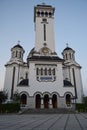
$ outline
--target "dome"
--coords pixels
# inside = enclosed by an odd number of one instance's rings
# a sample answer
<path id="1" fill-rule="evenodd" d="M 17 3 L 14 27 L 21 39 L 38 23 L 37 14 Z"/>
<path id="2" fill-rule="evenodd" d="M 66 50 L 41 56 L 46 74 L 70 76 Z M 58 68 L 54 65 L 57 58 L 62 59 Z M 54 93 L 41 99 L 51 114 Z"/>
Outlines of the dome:
<path id="1" fill-rule="evenodd" d="M 32 48 L 29 53 L 28 56 L 28 57 L 32 56 L 35 51 L 35 48 Z"/>
<path id="2" fill-rule="evenodd" d="M 23 49 L 23 48 L 20 44 L 18 44 L 16 45 L 11 49 L 15 48 L 18 48 Z"/>
<path id="3" fill-rule="evenodd" d="M 21 81 L 20 82 L 18 85 L 21 86 L 28 86 L 28 79 L 24 79 Z"/>
<path id="4" fill-rule="evenodd" d="M 74 55 L 75 51 L 71 48 L 67 46 L 63 51 L 62 53 L 64 60 L 75 60 L 75 56 Z"/>
<path id="5" fill-rule="evenodd" d="M 62 81 L 64 82 L 64 86 L 73 86 L 71 82 L 66 80 Z"/>
<path id="6" fill-rule="evenodd" d="M 72 48 L 68 47 L 66 47 L 63 51 L 63 52 L 66 51 L 70 51 L 68 50 L 74 51 Z"/>

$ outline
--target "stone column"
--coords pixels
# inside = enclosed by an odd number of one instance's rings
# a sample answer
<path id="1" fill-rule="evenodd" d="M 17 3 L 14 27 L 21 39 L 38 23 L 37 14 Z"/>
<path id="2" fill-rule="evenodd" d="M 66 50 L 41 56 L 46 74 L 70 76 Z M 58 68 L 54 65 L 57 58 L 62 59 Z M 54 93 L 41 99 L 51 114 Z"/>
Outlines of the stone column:
<path id="1" fill-rule="evenodd" d="M 44 106 L 44 100 L 45 99 L 41 98 L 41 107 L 43 110 Z"/>
<path id="2" fill-rule="evenodd" d="M 49 101 L 49 108 L 53 108 L 52 103 L 52 98 L 50 98 Z"/>

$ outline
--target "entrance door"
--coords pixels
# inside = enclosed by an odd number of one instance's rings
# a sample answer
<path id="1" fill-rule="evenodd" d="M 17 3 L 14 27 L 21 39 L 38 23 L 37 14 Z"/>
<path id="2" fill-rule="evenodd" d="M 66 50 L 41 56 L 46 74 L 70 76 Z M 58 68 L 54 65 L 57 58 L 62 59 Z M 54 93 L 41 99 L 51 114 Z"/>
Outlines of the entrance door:
<path id="1" fill-rule="evenodd" d="M 57 108 L 57 96 L 54 94 L 52 98 L 52 102 L 53 108 Z"/>
<path id="2" fill-rule="evenodd" d="M 71 104 L 71 98 L 70 94 L 67 94 L 66 97 L 66 104 L 69 108 Z"/>
<path id="3" fill-rule="evenodd" d="M 44 97 L 44 108 L 49 108 L 49 97 L 50 96 L 46 95 Z"/>
<path id="4" fill-rule="evenodd" d="M 40 108 L 41 106 L 41 98 L 39 94 L 37 94 L 36 97 L 36 108 Z"/>
<path id="5" fill-rule="evenodd" d="M 22 94 L 21 97 L 21 103 L 22 105 L 26 105 L 27 103 L 27 98 L 26 94 Z"/>

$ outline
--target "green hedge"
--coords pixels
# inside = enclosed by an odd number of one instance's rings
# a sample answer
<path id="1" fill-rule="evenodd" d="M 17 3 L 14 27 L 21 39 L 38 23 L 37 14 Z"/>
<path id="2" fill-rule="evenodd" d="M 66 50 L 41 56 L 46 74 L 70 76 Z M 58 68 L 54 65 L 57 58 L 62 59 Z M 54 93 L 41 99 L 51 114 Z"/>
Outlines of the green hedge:
<path id="1" fill-rule="evenodd" d="M 87 104 L 83 103 L 80 103 L 76 104 L 76 110 L 78 110 L 78 112 L 87 112 Z"/>
<path id="2" fill-rule="evenodd" d="M 20 104 L 18 103 L 12 103 L 8 104 L 0 104 L 0 113 L 15 113 L 19 111 L 20 109 Z"/>

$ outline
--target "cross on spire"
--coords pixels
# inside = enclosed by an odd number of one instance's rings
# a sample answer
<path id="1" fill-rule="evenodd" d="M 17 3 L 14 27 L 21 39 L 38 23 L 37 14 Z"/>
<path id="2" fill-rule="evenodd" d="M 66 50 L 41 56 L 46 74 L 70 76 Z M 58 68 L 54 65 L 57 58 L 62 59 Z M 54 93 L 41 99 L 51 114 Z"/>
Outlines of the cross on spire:
<path id="1" fill-rule="evenodd" d="M 66 43 L 67 48 L 68 47 L 68 43 Z"/>
<path id="2" fill-rule="evenodd" d="M 46 5 L 43 1 L 42 5 Z"/>
<path id="3" fill-rule="evenodd" d="M 18 40 L 18 44 L 20 44 L 20 40 Z"/>

